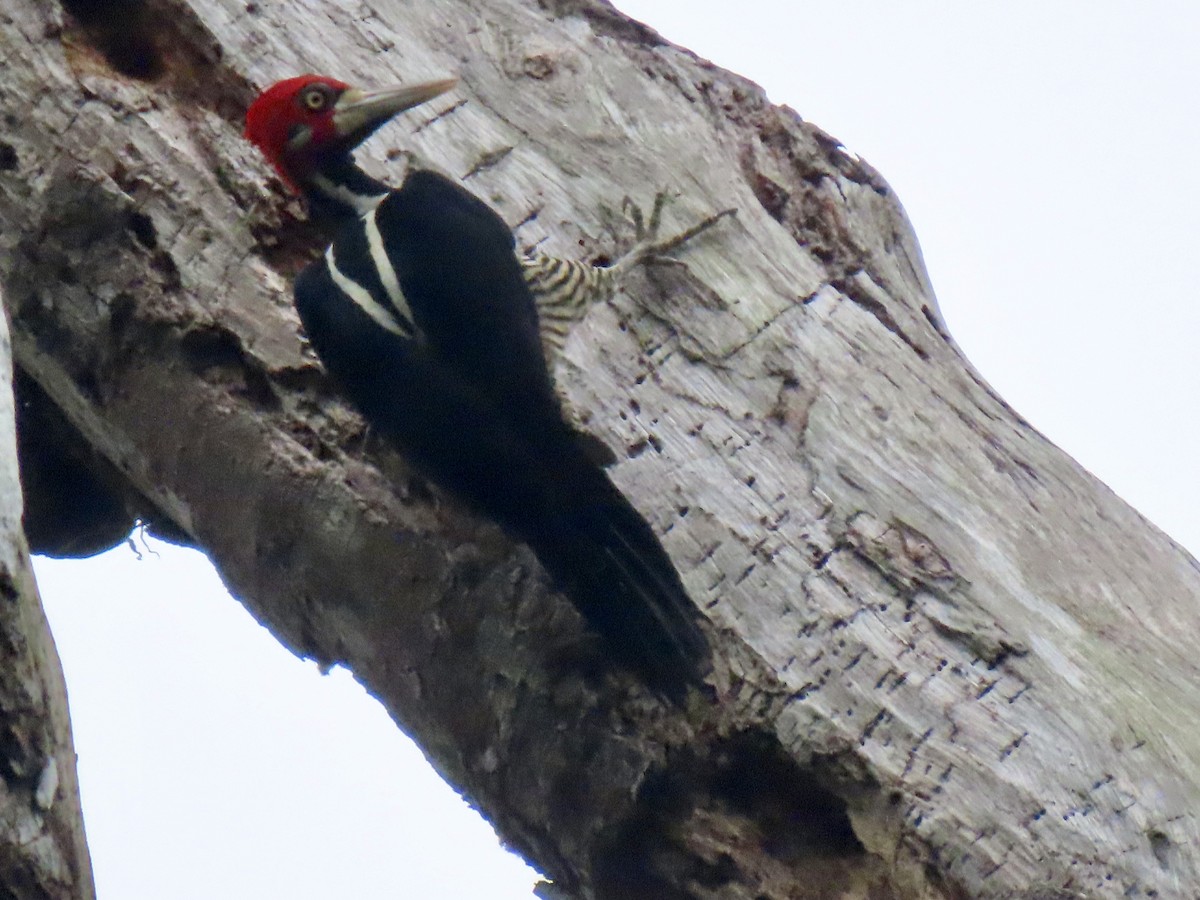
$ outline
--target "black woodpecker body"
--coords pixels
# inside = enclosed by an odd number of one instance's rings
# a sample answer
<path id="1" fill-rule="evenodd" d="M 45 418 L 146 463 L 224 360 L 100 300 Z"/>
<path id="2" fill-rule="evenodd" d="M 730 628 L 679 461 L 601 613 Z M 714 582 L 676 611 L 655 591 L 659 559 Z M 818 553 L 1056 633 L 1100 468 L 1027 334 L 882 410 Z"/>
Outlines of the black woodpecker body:
<path id="1" fill-rule="evenodd" d="M 309 338 L 324 364 L 371 425 L 432 480 L 528 544 L 555 581 L 605 641 L 613 656 L 664 694 L 678 701 L 711 670 L 710 650 L 695 607 L 652 529 L 590 458 L 563 417 L 545 361 L 535 299 L 515 253 L 512 231 L 491 208 L 451 180 L 430 171 L 413 171 L 395 191 L 367 177 L 352 162 L 349 151 L 393 114 L 448 89 L 446 81 L 367 96 L 329 79 L 306 76 L 268 89 L 248 114 L 247 134 L 278 167 L 284 178 L 342 224 L 325 255 L 302 272 L 295 285 L 296 305 Z"/>

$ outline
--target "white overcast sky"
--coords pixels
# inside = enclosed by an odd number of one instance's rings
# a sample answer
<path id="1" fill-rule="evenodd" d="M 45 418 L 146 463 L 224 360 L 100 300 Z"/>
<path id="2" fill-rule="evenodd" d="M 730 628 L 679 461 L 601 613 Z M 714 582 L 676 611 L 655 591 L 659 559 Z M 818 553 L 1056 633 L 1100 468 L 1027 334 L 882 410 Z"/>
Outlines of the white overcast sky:
<path id="1" fill-rule="evenodd" d="M 791 0 L 618 0 L 618 6 L 682 45 L 755 81 L 875 166 L 895 189 L 911 217 L 948 325 L 974 364 L 1016 410 L 1193 553 L 1200 550 L 1200 431 L 1197 426 L 1200 318 L 1195 275 L 1200 218 L 1200 4 L 1185 2 L 1047 2 L 965 3 L 888 0 L 813 3 Z M 140 561 L 124 547 L 90 562 L 37 562 L 39 582 L 67 672 L 89 835 L 101 900 L 404 898 L 527 900 L 534 875 L 497 846 L 489 828 L 441 783 L 373 701 L 342 671 L 326 678 L 279 647 L 222 588 L 200 556 L 159 545 Z"/>

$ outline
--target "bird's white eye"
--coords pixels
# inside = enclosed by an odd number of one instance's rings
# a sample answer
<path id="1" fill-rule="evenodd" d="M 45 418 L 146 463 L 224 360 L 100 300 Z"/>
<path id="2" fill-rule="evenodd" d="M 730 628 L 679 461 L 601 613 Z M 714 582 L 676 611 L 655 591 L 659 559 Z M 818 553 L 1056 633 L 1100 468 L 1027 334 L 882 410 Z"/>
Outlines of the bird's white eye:
<path id="1" fill-rule="evenodd" d="M 314 87 L 305 91 L 302 97 L 302 101 L 307 108 L 312 111 L 318 111 L 324 108 L 329 100 L 327 94 L 322 88 Z"/>

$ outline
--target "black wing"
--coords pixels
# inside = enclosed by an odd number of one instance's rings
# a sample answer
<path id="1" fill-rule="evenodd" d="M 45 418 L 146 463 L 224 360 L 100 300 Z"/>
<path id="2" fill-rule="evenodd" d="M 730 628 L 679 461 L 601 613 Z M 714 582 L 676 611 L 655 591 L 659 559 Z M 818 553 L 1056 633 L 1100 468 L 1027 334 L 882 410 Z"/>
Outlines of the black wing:
<path id="1" fill-rule="evenodd" d="M 344 229 L 325 258 L 302 272 L 295 289 L 297 307 L 317 353 L 370 423 L 434 481 L 529 544 L 546 569 L 605 640 L 615 656 L 663 692 L 678 699 L 709 670 L 709 649 L 695 608 L 653 530 L 582 450 L 575 434 L 563 420 L 542 355 L 535 306 L 514 255 L 511 231 L 489 207 L 455 184 L 433 173 L 417 172 L 383 202 L 374 216 Z M 390 266 L 404 297 L 398 302 L 381 267 Z M 382 240 L 387 260 L 378 259 L 378 241 Z"/>
<path id="2" fill-rule="evenodd" d="M 536 306 L 515 255 L 513 233 L 497 213 L 461 186 L 431 171 L 412 172 L 400 189 L 390 194 L 377 210 L 377 222 L 417 326 L 437 356 L 503 404 L 521 398 L 514 412 L 526 418 L 531 427 L 559 427 L 561 412 L 542 353 Z"/>

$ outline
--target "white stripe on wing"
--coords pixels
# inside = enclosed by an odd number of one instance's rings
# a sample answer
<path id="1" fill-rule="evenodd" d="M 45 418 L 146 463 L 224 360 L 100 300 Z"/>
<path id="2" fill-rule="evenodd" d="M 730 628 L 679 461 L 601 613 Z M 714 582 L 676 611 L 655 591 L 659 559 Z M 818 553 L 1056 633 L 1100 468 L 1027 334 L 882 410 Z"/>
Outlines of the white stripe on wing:
<path id="1" fill-rule="evenodd" d="M 325 253 L 325 264 L 335 285 L 346 296 L 374 321 L 389 332 L 406 337 L 412 337 L 412 327 L 406 322 L 399 321 L 396 316 L 375 300 L 367 289 L 357 282 L 347 276 L 337 267 L 334 255 L 334 248 L 332 244 Z"/>

